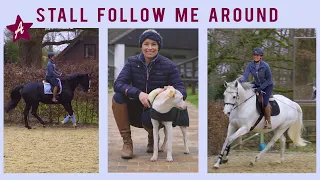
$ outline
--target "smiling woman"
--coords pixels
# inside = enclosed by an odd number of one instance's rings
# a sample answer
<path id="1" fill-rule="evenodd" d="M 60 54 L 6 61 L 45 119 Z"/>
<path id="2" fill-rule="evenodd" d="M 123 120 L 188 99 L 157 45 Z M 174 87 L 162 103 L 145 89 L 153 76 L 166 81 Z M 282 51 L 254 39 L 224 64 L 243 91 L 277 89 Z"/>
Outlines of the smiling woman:
<path id="1" fill-rule="evenodd" d="M 150 115 L 150 107 L 148 99 L 148 94 L 156 88 L 163 88 L 166 86 L 172 86 L 181 92 L 185 101 L 187 94 L 183 82 L 179 74 L 177 66 L 169 59 L 159 54 L 163 44 L 163 40 L 160 34 L 156 30 L 150 29 L 142 33 L 139 38 L 139 48 L 141 48 L 141 53 L 137 55 L 129 57 L 125 65 L 118 76 L 114 84 L 114 89 L 115 93 L 112 100 L 112 106 L 113 114 L 124 143 L 123 149 L 121 155 L 122 158 L 127 159 L 133 158 L 133 147 L 132 143 L 130 125 L 140 128 L 144 128 L 148 133 L 148 139 L 147 152 L 153 152 L 153 136 L 152 125 Z"/>

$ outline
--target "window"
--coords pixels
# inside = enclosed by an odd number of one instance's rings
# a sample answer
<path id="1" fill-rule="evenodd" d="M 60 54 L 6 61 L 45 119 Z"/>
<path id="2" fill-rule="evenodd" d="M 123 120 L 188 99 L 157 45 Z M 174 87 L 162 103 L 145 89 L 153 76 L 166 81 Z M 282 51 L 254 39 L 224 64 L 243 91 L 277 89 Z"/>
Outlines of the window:
<path id="1" fill-rule="evenodd" d="M 85 44 L 84 47 L 84 58 L 87 59 L 95 59 L 96 57 L 96 45 L 94 44 Z"/>

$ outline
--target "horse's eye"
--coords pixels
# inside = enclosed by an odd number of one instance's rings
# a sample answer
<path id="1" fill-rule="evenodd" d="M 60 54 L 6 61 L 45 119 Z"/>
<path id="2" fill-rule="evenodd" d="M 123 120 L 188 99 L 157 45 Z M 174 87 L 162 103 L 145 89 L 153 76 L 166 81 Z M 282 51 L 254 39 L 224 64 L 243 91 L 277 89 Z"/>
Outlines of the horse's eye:
<path id="1" fill-rule="evenodd" d="M 236 97 L 237 96 L 233 96 L 234 100 Z"/>

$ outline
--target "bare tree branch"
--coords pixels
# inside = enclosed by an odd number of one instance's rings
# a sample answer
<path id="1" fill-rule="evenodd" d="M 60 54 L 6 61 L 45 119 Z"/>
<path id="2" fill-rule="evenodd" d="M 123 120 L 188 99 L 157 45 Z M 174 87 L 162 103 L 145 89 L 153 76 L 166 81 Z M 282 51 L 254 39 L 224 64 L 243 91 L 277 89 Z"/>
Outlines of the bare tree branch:
<path id="1" fill-rule="evenodd" d="M 42 47 L 44 47 L 48 45 L 57 45 L 68 44 L 72 42 L 74 40 L 63 40 L 65 41 L 53 42 L 46 42 L 42 43 Z"/>
<path id="2" fill-rule="evenodd" d="M 53 32 L 57 32 L 70 31 L 75 31 L 75 29 L 71 28 L 66 29 L 60 28 L 54 29 L 56 28 L 52 29 L 46 29 L 45 31 L 46 33 Z"/>

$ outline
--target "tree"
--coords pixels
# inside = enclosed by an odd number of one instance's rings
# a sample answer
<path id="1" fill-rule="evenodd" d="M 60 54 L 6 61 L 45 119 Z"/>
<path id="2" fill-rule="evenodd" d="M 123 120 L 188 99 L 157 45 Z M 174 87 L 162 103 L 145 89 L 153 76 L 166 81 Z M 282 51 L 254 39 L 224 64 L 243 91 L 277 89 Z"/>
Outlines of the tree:
<path id="1" fill-rule="evenodd" d="M 22 39 L 18 40 L 17 43 L 18 50 L 19 54 L 19 64 L 23 66 L 28 67 L 35 66 L 33 67 L 41 68 L 42 64 L 42 50 L 45 46 L 46 47 L 51 51 L 53 50 L 53 45 L 57 45 L 68 44 L 72 42 L 72 41 L 81 31 L 86 30 L 93 31 L 97 32 L 97 29 L 54 29 L 36 28 L 33 28 L 29 29 L 30 40 L 29 41 Z M 62 40 L 56 41 L 56 37 L 61 35 L 62 32 L 66 32 L 68 33 L 68 37 L 64 38 L 59 38 Z M 74 35 L 73 36 L 69 35 L 69 33 L 73 33 Z"/>
<path id="2" fill-rule="evenodd" d="M 221 98 L 224 88 L 219 86 L 224 80 L 231 81 L 235 79 L 238 75 L 243 74 L 244 68 L 248 62 L 252 59 L 252 49 L 256 47 L 261 47 L 264 49 L 265 55 L 264 59 L 268 62 L 272 70 L 274 80 L 276 84 L 274 91 L 284 93 L 292 92 L 293 76 L 293 49 L 294 37 L 315 37 L 315 29 L 215 29 L 208 31 L 208 78 L 211 78 L 211 86 L 215 86 L 211 98 Z M 297 52 L 299 54 L 303 54 L 303 57 L 313 61 L 315 57 L 315 41 L 311 42 L 309 40 L 301 46 Z M 307 66 L 307 62 L 303 61 L 298 65 L 306 67 L 302 71 L 309 71 L 313 64 Z M 307 79 L 304 75 L 303 78 Z"/>

